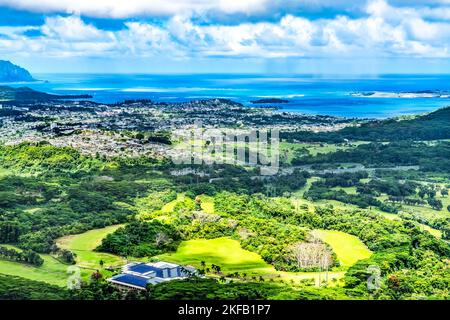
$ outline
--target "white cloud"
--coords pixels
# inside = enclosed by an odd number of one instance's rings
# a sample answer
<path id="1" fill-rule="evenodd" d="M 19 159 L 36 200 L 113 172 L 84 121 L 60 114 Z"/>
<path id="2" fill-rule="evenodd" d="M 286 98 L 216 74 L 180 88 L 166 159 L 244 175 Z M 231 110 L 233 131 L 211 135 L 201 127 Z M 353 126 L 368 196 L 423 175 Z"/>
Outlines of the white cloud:
<path id="1" fill-rule="evenodd" d="M 450 57 L 450 23 L 445 21 L 428 21 L 422 8 L 394 6 L 383 0 L 368 1 L 366 8 L 366 15 L 355 18 L 341 15 L 334 18 L 314 20 L 287 14 L 275 22 L 248 22 L 232 25 L 208 24 L 197 23 L 186 14 L 173 16 L 169 19 L 154 23 L 130 21 L 119 31 L 105 31 L 85 22 L 77 15 L 65 17 L 55 16 L 46 18 L 45 24 L 38 28 L 42 32 L 41 36 L 27 37 L 25 32 L 34 27 L 0 27 L 0 34 L 6 34 L 6 38 L 0 37 L 0 53 L 13 52 L 20 54 L 32 54 L 37 53 L 48 56 L 113 56 L 148 57 L 155 56 L 170 57 L 174 59 L 217 57 L 215 56 L 270 58 L 295 57 L 354 57 L 358 58 L 371 57 Z M 220 10 L 242 11 L 251 10 L 256 4 L 265 1 L 253 0 L 244 4 L 245 0 L 228 2 L 222 1 L 215 1 L 216 6 L 224 6 Z M 205 0 L 189 1 L 194 6 L 205 5 Z M 48 4 L 57 4 L 61 1 L 42 1 Z M 177 5 L 181 5 L 187 1 L 176 0 Z"/>
<path id="2" fill-rule="evenodd" d="M 78 17 L 74 16 L 64 17 L 57 16 L 45 19 L 45 24 L 40 27 L 30 27 L 10 28 L 8 35 L 9 39 L 0 42 L 0 53 L 15 53 L 18 55 L 31 55 L 37 53 L 47 56 L 61 57 L 82 56 L 94 56 L 103 54 L 107 52 L 111 53 L 118 48 L 116 35 L 113 32 L 100 30 L 93 26 L 85 23 Z M 41 35 L 31 37 L 27 37 L 24 32 L 29 30 L 40 31 Z M 3 32 L 0 27 L 0 34 Z"/>
<path id="3" fill-rule="evenodd" d="M 130 22 L 126 23 L 126 28 L 127 29 L 117 32 L 117 43 L 118 51 L 122 51 L 124 53 L 142 57 L 156 55 L 169 55 L 174 58 L 181 56 L 183 54 L 178 45 L 172 41 L 170 33 L 167 30 L 160 27 L 148 24 L 136 22 Z"/>
<path id="4" fill-rule="evenodd" d="M 38 1 L 32 0 L 0 0 L 0 5 L 7 5 L 15 8 L 29 10 L 37 12 L 56 12 L 99 17 L 120 18 L 124 18 L 136 16 L 167 16 L 190 12 L 195 12 L 200 13 L 208 11 L 217 11 L 231 14 L 236 13 L 251 13 L 258 12 L 265 9 L 269 0 L 169 0 L 75 0 L 42 0 Z"/>
<path id="5" fill-rule="evenodd" d="M 111 32 L 101 31 L 92 25 L 86 24 L 78 17 L 74 16 L 64 17 L 56 16 L 58 17 L 52 17 L 46 18 L 45 24 L 41 28 L 43 34 L 50 38 L 59 38 L 65 41 L 91 41 L 107 39 L 108 38 L 113 39 L 115 35 Z"/>

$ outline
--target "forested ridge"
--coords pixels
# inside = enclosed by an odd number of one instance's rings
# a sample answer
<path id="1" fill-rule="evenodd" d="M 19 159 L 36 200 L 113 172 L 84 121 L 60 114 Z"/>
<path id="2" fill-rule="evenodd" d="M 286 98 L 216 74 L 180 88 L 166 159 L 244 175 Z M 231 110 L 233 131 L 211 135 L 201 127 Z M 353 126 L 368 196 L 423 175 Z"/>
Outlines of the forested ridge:
<path id="1" fill-rule="evenodd" d="M 350 126 L 334 132 L 320 133 L 314 133 L 306 131 L 288 132 L 281 132 L 280 138 L 290 141 L 329 142 L 339 143 L 348 140 L 383 141 L 416 140 L 416 141 L 427 140 L 450 139 L 450 106 L 431 113 L 410 119 L 393 119 L 370 121 L 359 126 Z"/>

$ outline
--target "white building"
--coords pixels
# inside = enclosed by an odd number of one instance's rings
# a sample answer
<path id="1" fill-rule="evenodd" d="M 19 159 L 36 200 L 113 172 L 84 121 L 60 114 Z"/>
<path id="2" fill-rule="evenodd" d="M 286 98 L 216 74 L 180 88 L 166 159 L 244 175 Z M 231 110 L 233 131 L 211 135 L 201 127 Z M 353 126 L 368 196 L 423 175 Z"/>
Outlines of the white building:
<path id="1" fill-rule="evenodd" d="M 197 271 L 195 268 L 187 266 L 182 266 L 175 264 L 166 262 L 146 263 L 138 263 L 134 262 L 126 265 L 122 268 L 122 273 L 107 280 L 109 282 L 121 286 L 133 289 L 146 290 L 147 285 L 160 283 L 177 279 L 183 279 L 195 275 Z"/>

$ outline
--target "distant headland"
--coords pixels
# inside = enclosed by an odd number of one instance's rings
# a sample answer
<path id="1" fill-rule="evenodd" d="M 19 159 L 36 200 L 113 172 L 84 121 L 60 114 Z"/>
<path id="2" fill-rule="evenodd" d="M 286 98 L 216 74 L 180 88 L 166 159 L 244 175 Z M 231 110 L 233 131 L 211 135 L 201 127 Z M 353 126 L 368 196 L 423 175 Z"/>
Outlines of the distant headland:
<path id="1" fill-rule="evenodd" d="M 27 87 L 14 88 L 6 86 L 0 86 L 0 102 L 4 103 L 9 101 L 25 103 L 36 102 L 40 101 L 40 102 L 57 100 L 61 100 L 68 99 L 66 100 L 77 99 L 91 99 L 93 96 L 85 94 L 79 95 L 58 95 L 50 94 L 34 90 Z"/>
<path id="2" fill-rule="evenodd" d="M 29 82 L 36 81 L 32 76 L 29 71 L 19 66 L 15 65 L 9 61 L 1 60 L 0 61 L 0 82 Z"/>

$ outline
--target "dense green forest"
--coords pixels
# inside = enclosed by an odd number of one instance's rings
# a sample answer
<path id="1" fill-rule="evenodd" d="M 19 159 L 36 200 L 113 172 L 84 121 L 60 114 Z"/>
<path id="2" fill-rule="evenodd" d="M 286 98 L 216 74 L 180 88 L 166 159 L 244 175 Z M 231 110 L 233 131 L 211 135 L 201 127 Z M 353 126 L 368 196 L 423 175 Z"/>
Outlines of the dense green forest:
<path id="1" fill-rule="evenodd" d="M 104 281 L 116 271 L 108 269 L 86 269 L 94 275 L 84 279 L 80 289 L 68 290 L 42 282 L 0 274 L 0 298 L 9 299 L 359 299 L 448 299 L 450 246 L 449 180 L 450 164 L 450 142 L 437 138 L 447 138 L 448 122 L 445 117 L 450 109 L 443 110 L 410 120 L 388 120 L 330 133 L 308 134 L 316 141 L 333 141 L 333 134 L 343 139 L 372 141 L 341 150 L 312 154 L 307 151 L 295 154 L 291 164 L 298 166 L 275 176 L 260 178 L 256 169 L 229 165 L 196 165 L 186 174 L 172 174 L 187 168 L 161 158 L 155 159 L 147 157 L 125 158 L 83 155 L 72 148 L 57 148 L 45 142 L 0 146 L 0 261 L 5 263 L 4 271 L 13 263 L 32 268 L 45 268 L 49 261 L 69 266 L 78 263 L 76 253 L 57 246 L 57 239 L 108 226 L 119 225 L 101 241 L 94 251 L 132 259 L 158 259 L 159 255 L 169 259 L 190 241 L 224 239 L 238 245 L 243 254 L 258 258 L 256 265 L 270 275 L 242 267 L 235 269 L 222 265 L 203 262 L 198 268 L 207 277 L 168 282 L 149 287 L 146 292 L 123 292 Z M 338 231 L 359 241 L 371 255 L 346 266 L 333 245 L 318 237 L 316 230 Z M 317 246 L 330 253 L 330 260 L 325 264 L 302 265 L 294 253 L 299 244 Z M 312 281 L 294 276 L 324 272 L 340 276 L 319 287 Z M 379 274 L 377 289 L 368 290 L 367 281 L 375 267 Z M 424 141 L 414 141 L 408 137 L 409 131 L 418 129 Z M 284 139 L 301 139 L 293 133 Z M 424 129 L 432 121 L 434 130 Z"/>
<path id="2" fill-rule="evenodd" d="M 422 116 L 418 116 L 413 119 L 403 120 L 392 119 L 375 121 L 371 121 L 360 126 L 348 127 L 335 132 L 323 133 L 314 133 L 307 131 L 287 132 L 283 132 L 280 137 L 289 141 L 327 142 L 340 143 L 347 140 L 384 141 L 415 140 L 418 141 L 423 140 L 430 141 L 428 140 L 450 139 L 450 106 Z"/>
<path id="3" fill-rule="evenodd" d="M 69 292 L 66 290 L 57 286 L 53 286 L 39 281 L 32 281 L 27 279 L 0 274 L 0 299 L 5 300 L 63 300 L 69 298 Z"/>
<path id="4" fill-rule="evenodd" d="M 368 166 L 377 167 L 418 166 L 424 171 L 445 173 L 450 171 L 450 160 L 448 156 L 450 153 L 450 142 L 445 141 L 437 142 L 431 145 L 423 142 L 404 141 L 400 142 L 363 144 L 353 149 L 343 151 L 341 150 L 334 153 L 322 154 L 315 156 L 308 155 L 295 158 L 291 163 L 295 165 L 329 163 L 360 163 Z"/>

